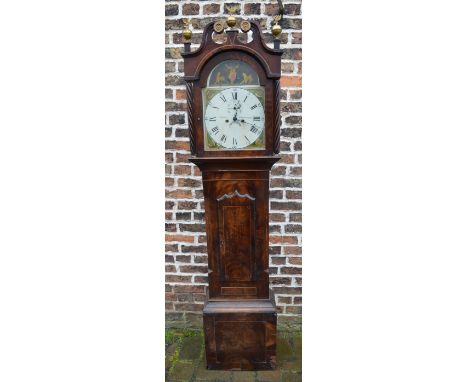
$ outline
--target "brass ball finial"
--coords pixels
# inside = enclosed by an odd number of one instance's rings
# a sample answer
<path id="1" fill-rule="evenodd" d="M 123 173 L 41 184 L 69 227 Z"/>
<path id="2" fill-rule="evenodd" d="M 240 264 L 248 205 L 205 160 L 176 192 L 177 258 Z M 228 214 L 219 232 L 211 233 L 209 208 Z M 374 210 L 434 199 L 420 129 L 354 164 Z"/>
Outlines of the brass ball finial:
<path id="1" fill-rule="evenodd" d="M 233 27 L 236 25 L 236 18 L 234 16 L 230 15 L 230 17 L 229 15 L 226 22 L 228 26 L 232 28 Z"/>
<path id="2" fill-rule="evenodd" d="M 233 27 L 236 25 L 237 21 L 234 15 L 234 14 L 239 8 L 240 7 L 236 5 L 234 6 L 230 6 L 226 5 L 226 9 L 228 10 L 229 14 L 226 21 L 227 25 L 232 28 Z"/>
<path id="3" fill-rule="evenodd" d="M 184 23 L 186 27 L 185 28 L 182 33 L 183 36 L 185 40 L 190 40 L 192 36 L 192 32 L 189 27 L 191 23 L 191 20 L 189 19 L 185 19 L 187 20 L 183 20 Z"/>
<path id="4" fill-rule="evenodd" d="M 277 16 L 273 16 L 273 21 L 274 19 L 275 23 L 272 27 L 272 30 L 271 30 L 274 37 L 276 38 L 281 34 L 282 30 L 281 26 L 277 23 L 281 20 L 282 15 L 275 15 Z"/>

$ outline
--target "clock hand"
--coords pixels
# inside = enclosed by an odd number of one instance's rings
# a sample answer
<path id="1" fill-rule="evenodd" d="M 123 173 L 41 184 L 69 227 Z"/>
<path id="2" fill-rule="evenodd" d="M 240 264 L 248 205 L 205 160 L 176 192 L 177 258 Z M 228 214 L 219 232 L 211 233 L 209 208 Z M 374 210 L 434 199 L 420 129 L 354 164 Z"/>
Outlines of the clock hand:
<path id="1" fill-rule="evenodd" d="M 241 119 L 240 122 L 243 123 L 249 124 L 252 125 L 256 125 L 253 123 L 249 122 L 244 119 Z"/>

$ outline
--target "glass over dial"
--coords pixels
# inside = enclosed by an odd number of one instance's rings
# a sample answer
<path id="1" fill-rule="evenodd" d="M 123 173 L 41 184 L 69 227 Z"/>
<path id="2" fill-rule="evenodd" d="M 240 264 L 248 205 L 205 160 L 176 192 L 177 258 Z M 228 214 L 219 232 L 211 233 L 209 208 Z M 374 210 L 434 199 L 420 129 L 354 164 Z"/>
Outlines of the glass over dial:
<path id="1" fill-rule="evenodd" d="M 235 87 L 229 87 L 216 93 L 209 101 L 205 108 L 204 123 L 206 132 L 209 136 L 218 146 L 228 149 L 242 149 L 253 145 L 262 135 L 265 125 L 265 116 L 263 104 L 259 98 L 259 93 L 247 88 Z"/>

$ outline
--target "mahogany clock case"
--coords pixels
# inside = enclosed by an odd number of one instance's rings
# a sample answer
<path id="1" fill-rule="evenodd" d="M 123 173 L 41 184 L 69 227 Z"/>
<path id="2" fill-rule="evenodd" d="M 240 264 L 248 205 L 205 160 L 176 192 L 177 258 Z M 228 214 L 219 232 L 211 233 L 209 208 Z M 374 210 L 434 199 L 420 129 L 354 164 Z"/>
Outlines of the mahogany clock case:
<path id="1" fill-rule="evenodd" d="M 274 368 L 276 364 L 276 328 L 277 318 L 274 297 L 269 288 L 269 177 L 272 166 L 278 161 L 280 120 L 279 99 L 279 83 L 282 50 L 269 48 L 264 42 L 258 24 L 251 22 L 252 41 L 247 43 L 238 38 L 238 30 L 226 30 L 227 42 L 219 44 L 212 40 L 214 22 L 209 24 L 204 31 L 201 44 L 198 50 L 184 53 L 185 79 L 187 83 L 187 99 L 190 145 L 192 156 L 189 160 L 201 169 L 204 195 L 208 259 L 208 294 L 203 313 L 206 349 L 207 369 L 261 370 Z M 205 150 L 203 117 L 202 89 L 206 87 L 209 75 L 216 66 L 228 60 L 240 60 L 251 66 L 258 75 L 260 86 L 265 88 L 265 144 L 264 149 L 250 150 Z"/>

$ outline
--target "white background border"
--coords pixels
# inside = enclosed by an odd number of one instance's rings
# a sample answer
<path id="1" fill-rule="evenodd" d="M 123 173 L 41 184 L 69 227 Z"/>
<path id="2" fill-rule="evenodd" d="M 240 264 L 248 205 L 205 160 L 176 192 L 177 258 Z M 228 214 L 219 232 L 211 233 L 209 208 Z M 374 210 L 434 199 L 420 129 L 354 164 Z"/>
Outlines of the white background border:
<path id="1" fill-rule="evenodd" d="M 304 381 L 466 381 L 468 377 L 467 281 L 468 229 L 468 137 L 467 4 L 462 1 L 431 2 L 411 0 L 391 2 L 359 1 L 304 1 Z M 163 373 L 163 232 L 163 114 L 163 2 L 150 1 L 130 2 L 90 1 L 1 2 L 0 13 L 0 381 L 161 381 Z"/>

